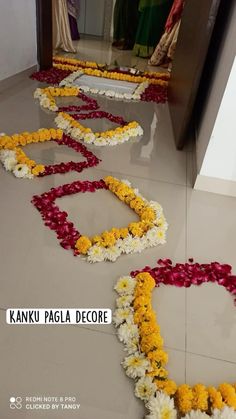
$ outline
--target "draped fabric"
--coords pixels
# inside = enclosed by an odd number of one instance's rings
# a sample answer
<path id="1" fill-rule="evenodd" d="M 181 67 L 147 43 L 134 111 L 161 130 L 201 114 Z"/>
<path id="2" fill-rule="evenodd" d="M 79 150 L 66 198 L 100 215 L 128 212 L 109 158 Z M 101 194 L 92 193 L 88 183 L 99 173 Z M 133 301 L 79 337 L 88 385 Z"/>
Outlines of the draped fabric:
<path id="1" fill-rule="evenodd" d="M 173 58 L 175 50 L 178 37 L 179 30 L 180 24 L 180 19 L 173 27 L 169 32 L 166 31 L 161 38 L 150 60 L 149 61 L 149 65 L 161 65 L 165 63 L 167 63 L 173 60 Z"/>
<path id="2" fill-rule="evenodd" d="M 149 62 L 150 65 L 160 65 L 172 61 L 174 54 L 178 37 L 179 29 L 180 27 L 181 17 L 183 10 L 184 4 L 184 0 L 174 0 L 170 13 L 167 19 L 165 27 L 165 31 L 160 40 Z"/>
<path id="3" fill-rule="evenodd" d="M 72 40 L 76 40 L 80 39 L 79 31 L 78 30 L 78 26 L 79 8 L 79 0 L 67 0 L 67 4 L 69 17 L 69 21 L 71 34 Z"/>
<path id="4" fill-rule="evenodd" d="M 167 20 L 166 23 L 165 27 L 165 31 L 170 32 L 173 28 L 176 23 L 180 20 L 183 10 L 184 4 L 184 0 L 174 0 L 174 2 Z"/>
<path id="5" fill-rule="evenodd" d="M 134 51 L 135 55 L 143 57 L 150 57 L 152 54 L 164 30 L 165 24 L 173 2 L 173 0 L 140 0 L 139 5 L 139 22 L 135 40 Z"/>
<path id="6" fill-rule="evenodd" d="M 114 32 L 113 36 L 116 41 L 123 40 L 130 42 L 130 44 L 134 45 L 135 37 L 137 28 L 138 20 L 138 0 L 116 0 L 114 11 Z"/>
<path id="7" fill-rule="evenodd" d="M 75 53 L 76 51 L 73 45 L 70 30 L 69 19 L 68 15 L 67 0 L 52 0 L 53 10 L 53 48 L 56 49 L 60 48 L 67 52 L 71 52 Z"/>

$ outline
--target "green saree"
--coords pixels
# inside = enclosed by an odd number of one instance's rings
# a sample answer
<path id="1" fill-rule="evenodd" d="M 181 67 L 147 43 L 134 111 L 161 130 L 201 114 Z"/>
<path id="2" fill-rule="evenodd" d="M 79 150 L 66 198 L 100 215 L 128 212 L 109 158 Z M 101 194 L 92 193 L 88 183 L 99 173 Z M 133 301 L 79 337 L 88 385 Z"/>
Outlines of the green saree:
<path id="1" fill-rule="evenodd" d="M 146 58 L 151 56 L 163 33 L 167 17 L 168 17 L 173 1 L 174 0 L 140 0 L 139 5 L 139 12 L 140 14 L 138 27 L 136 35 L 135 43 L 133 51 L 134 51 L 135 55 Z"/>
<path id="2" fill-rule="evenodd" d="M 138 8 L 139 0 L 116 0 L 114 11 L 114 33 L 113 37 L 115 41 L 123 40 L 127 41 L 131 43 L 133 48 L 135 40 L 136 33 L 138 21 Z"/>

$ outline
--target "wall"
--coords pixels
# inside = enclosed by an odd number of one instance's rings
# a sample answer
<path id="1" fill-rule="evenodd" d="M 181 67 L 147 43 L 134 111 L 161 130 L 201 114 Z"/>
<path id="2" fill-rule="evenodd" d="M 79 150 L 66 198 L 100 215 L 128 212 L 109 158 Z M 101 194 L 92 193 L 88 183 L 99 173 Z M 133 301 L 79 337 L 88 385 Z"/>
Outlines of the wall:
<path id="1" fill-rule="evenodd" d="M 36 31 L 36 19 L 35 0 L 0 0 L 0 80 L 4 79 L 20 72 L 36 64 L 37 60 Z"/>
<path id="2" fill-rule="evenodd" d="M 196 150 L 197 168 L 197 172 L 200 173 L 203 161 L 209 141 L 210 141 L 218 112 L 224 93 L 232 67 L 236 52 L 236 27 L 235 23 L 236 19 L 236 4 L 235 4 L 232 11 L 228 27 L 222 48 L 220 53 L 217 67 L 216 67 L 214 76 L 204 113 L 197 135 Z M 227 131 L 227 124 L 225 128 Z"/>

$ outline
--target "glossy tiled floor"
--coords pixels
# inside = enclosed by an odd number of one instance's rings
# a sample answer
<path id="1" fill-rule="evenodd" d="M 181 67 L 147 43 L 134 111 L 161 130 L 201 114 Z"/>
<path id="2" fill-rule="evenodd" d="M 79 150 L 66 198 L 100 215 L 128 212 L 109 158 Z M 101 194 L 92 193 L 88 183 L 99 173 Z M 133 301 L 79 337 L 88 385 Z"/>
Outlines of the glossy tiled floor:
<path id="1" fill-rule="evenodd" d="M 123 355 L 122 347 L 116 338 L 113 326 L 93 326 L 89 327 L 69 326 L 8 326 L 5 322 L 5 310 L 10 307 L 105 307 L 114 308 L 115 296 L 113 286 L 120 275 L 129 273 L 132 269 L 154 264 L 161 257 L 171 258 L 174 262 L 183 261 L 192 256 L 199 262 L 219 261 L 231 263 L 236 273 L 236 258 L 235 254 L 236 236 L 235 217 L 236 199 L 191 190 L 191 152 L 175 150 L 167 105 L 158 105 L 143 103 L 127 104 L 99 98 L 100 106 L 128 119 L 136 118 L 144 128 L 144 138 L 113 148 L 91 149 L 103 160 L 100 165 L 79 175 L 75 173 L 45 177 L 34 181 L 18 180 L 0 168 L 1 205 L 0 242 L 1 273 L 0 314 L 0 345 L 1 349 L 0 364 L 2 383 L 0 394 L 1 418 L 8 419 L 17 418 L 98 419 L 142 419 L 144 414 L 143 404 L 133 395 L 133 382 L 126 377 L 120 365 Z M 148 198 L 159 201 L 163 206 L 169 225 L 168 240 L 165 246 L 148 250 L 139 255 L 123 256 L 114 263 L 104 263 L 90 265 L 60 247 L 53 232 L 43 226 L 41 218 L 30 202 L 32 195 L 41 193 L 52 187 L 78 179 L 98 179 L 108 174 L 129 179 Z M 154 292 L 153 298 L 170 358 L 169 368 L 171 376 L 179 382 L 215 384 L 225 380 L 235 381 L 236 371 L 236 312 L 231 298 L 224 289 L 212 284 L 186 290 L 162 286 Z M 2 90 L 0 98 L 1 131 L 11 133 L 53 126 L 53 115 L 44 112 L 32 98 L 32 93 L 38 84 L 24 76 L 17 76 L 11 85 Z M 72 220 L 85 232 L 92 233 L 129 222 L 132 216 L 129 209 L 113 202 L 104 192 L 61 199 L 61 206 L 67 210 Z M 13 395 L 77 396 L 81 405 L 80 412 L 50 412 L 47 417 L 44 411 L 10 411 L 8 398 Z M 71 151 L 44 146 L 29 147 L 29 154 L 43 163 L 71 159 Z M 95 41 L 80 41 L 80 57 L 103 61 L 115 54 L 108 49 L 107 44 Z M 123 64 L 135 64 L 129 53 L 118 53 Z"/>

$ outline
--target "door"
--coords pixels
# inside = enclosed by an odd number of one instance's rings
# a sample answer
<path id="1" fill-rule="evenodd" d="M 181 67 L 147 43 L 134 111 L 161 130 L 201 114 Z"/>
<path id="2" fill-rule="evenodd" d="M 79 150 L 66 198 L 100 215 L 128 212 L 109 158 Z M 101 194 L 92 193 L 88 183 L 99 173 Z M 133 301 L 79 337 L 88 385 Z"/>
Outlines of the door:
<path id="1" fill-rule="evenodd" d="M 104 29 L 104 24 L 105 4 L 105 0 L 81 0 L 80 5 L 80 12 L 78 24 L 80 33 L 96 36 L 103 37 Z"/>
<path id="2" fill-rule="evenodd" d="M 170 112 L 176 145 L 178 149 L 182 148 L 187 140 L 193 119 L 193 110 L 197 95 L 203 69 L 209 46 L 215 22 L 221 0 L 186 0 L 180 28 L 179 36 L 174 58 L 168 93 Z"/>

